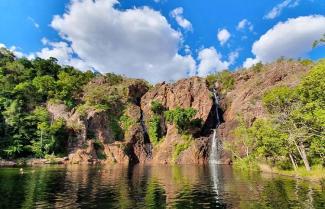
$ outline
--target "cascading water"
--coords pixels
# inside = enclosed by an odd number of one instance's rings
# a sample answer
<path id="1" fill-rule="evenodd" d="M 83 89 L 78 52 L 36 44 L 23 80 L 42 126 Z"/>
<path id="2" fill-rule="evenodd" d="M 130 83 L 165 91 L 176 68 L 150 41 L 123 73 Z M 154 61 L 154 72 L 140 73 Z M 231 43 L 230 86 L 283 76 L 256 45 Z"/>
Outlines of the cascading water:
<path id="1" fill-rule="evenodd" d="M 218 138 L 217 129 L 220 124 L 219 109 L 219 97 L 215 89 L 213 89 L 214 104 L 215 106 L 216 124 L 215 129 L 213 129 L 212 141 L 211 146 L 209 160 L 211 176 L 212 177 L 213 189 L 215 193 L 216 203 L 220 204 L 221 187 L 219 179 L 219 164 L 218 166 L 219 158 L 219 142 Z"/>
<path id="2" fill-rule="evenodd" d="M 147 156 L 150 160 L 152 157 L 152 143 L 151 145 L 147 129 L 145 124 L 143 110 L 141 108 L 141 101 L 137 102 L 139 103 L 140 111 L 140 124 L 143 130 L 144 134 L 145 147 L 145 151 L 147 155 Z"/>
<path id="3" fill-rule="evenodd" d="M 219 109 L 219 97 L 215 89 L 213 89 L 214 103 L 216 110 L 215 108 L 216 120 L 216 126 L 214 130 L 213 131 L 211 147 L 210 155 L 209 159 L 209 163 L 212 164 L 217 164 L 219 161 L 219 142 L 217 134 L 217 129 L 220 124 Z"/>

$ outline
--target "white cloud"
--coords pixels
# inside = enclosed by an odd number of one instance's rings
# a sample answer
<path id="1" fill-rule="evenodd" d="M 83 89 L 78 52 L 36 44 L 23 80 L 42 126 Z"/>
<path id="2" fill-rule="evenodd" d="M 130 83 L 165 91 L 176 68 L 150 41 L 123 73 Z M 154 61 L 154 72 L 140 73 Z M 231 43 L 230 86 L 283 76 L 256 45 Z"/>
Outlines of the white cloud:
<path id="1" fill-rule="evenodd" d="M 244 61 L 243 66 L 244 68 L 248 68 L 258 63 L 259 62 L 261 61 L 256 58 L 255 59 L 253 58 L 248 58 Z"/>
<path id="2" fill-rule="evenodd" d="M 92 69 L 93 68 L 84 61 L 79 58 L 75 57 L 73 57 L 74 53 L 71 47 L 67 43 L 63 41 L 57 42 L 51 42 L 47 39 L 46 38 L 42 38 L 42 43 L 47 46 L 43 48 L 40 52 L 36 52 L 36 53 L 31 55 L 39 57 L 45 59 L 52 57 L 53 57 L 57 59 L 59 64 L 64 65 L 69 65 L 77 68 L 78 69 L 83 70 L 83 71 Z"/>
<path id="3" fill-rule="evenodd" d="M 273 19 L 279 16 L 283 10 L 283 9 L 288 8 L 292 8 L 298 6 L 300 2 L 300 0 L 284 0 L 283 2 L 279 4 L 272 8 L 272 10 L 267 13 L 264 17 L 266 19 Z"/>
<path id="4" fill-rule="evenodd" d="M 5 48 L 12 52 L 15 56 L 19 58 L 24 57 L 30 58 L 28 59 L 34 58 L 34 57 L 31 53 L 31 55 L 24 54 L 23 52 L 21 52 L 19 48 L 13 45 L 14 46 L 9 47 L 2 43 L 0 43 L 0 48 Z"/>
<path id="5" fill-rule="evenodd" d="M 62 38 L 72 45 L 59 44 L 56 46 L 52 46 L 52 50 L 44 48 L 41 52 L 43 56 L 60 53 L 62 58 L 66 58 L 69 53 L 73 53 L 90 66 L 101 72 L 113 72 L 137 78 L 145 78 L 154 83 L 165 80 L 175 80 L 184 77 L 196 71 L 196 61 L 189 55 L 183 56 L 178 53 L 179 47 L 182 43 L 182 34 L 172 28 L 163 15 L 147 7 L 119 10 L 114 7 L 118 2 L 117 0 L 73 0 L 70 4 L 66 12 L 61 16 L 55 16 L 50 25 L 57 30 Z M 69 60 L 70 63 L 76 60 Z"/>
<path id="6" fill-rule="evenodd" d="M 217 37 L 221 45 L 223 45 L 228 41 L 231 36 L 231 35 L 227 29 L 222 29 L 218 31 Z"/>
<path id="7" fill-rule="evenodd" d="M 193 30 L 191 22 L 184 18 L 183 15 L 183 9 L 182 7 L 178 7 L 171 11 L 170 15 L 175 19 L 179 26 L 180 26 L 184 29 L 186 30 L 191 31 Z"/>
<path id="8" fill-rule="evenodd" d="M 254 27 L 252 23 L 246 19 L 244 19 L 240 21 L 237 26 L 236 29 L 240 31 L 241 30 L 245 30 L 243 29 L 248 28 L 248 30 L 252 32 L 254 29 Z"/>
<path id="9" fill-rule="evenodd" d="M 232 51 L 234 52 L 230 52 L 228 56 L 228 61 L 230 66 L 231 65 L 235 63 L 237 58 L 239 57 L 239 52 L 237 51 Z"/>
<path id="10" fill-rule="evenodd" d="M 40 25 L 31 17 L 28 17 L 28 20 L 32 23 L 35 28 L 39 29 Z"/>
<path id="11" fill-rule="evenodd" d="M 198 55 L 198 59 L 200 60 L 200 63 L 197 70 L 197 75 L 201 76 L 205 76 L 212 73 L 221 71 L 227 69 L 229 66 L 229 62 L 220 60 L 222 59 L 221 53 L 220 55 L 213 46 L 209 48 L 206 48 L 201 50 Z"/>
<path id="12" fill-rule="evenodd" d="M 312 49 L 312 43 L 320 38 L 325 31 L 325 16 L 320 16 L 312 15 L 310 16 L 304 16 L 296 18 L 289 19 L 285 22 L 281 22 L 279 23 L 269 30 L 263 35 L 254 43 L 252 48 L 252 52 L 255 56 L 255 58 L 248 58 L 244 64 L 247 66 L 251 63 L 255 63 L 259 61 L 264 62 L 270 62 L 275 60 L 282 56 L 289 58 L 294 58 L 305 57 Z"/>

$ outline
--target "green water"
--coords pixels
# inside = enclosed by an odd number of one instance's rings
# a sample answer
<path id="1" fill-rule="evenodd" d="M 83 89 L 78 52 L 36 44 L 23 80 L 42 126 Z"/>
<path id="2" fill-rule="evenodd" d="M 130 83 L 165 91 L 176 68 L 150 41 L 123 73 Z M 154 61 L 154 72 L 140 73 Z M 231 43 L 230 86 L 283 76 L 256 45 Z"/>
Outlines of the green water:
<path id="1" fill-rule="evenodd" d="M 295 179 L 256 173 L 245 173 L 234 170 L 228 166 L 146 166 L 124 167 L 120 165 L 110 166 L 77 166 L 55 166 L 24 168 L 24 174 L 19 173 L 19 168 L 0 168 L 0 208 L 94 208 L 196 208 L 279 208 L 283 209 L 290 208 L 325 208 L 325 191 L 322 191 L 320 185 Z"/>

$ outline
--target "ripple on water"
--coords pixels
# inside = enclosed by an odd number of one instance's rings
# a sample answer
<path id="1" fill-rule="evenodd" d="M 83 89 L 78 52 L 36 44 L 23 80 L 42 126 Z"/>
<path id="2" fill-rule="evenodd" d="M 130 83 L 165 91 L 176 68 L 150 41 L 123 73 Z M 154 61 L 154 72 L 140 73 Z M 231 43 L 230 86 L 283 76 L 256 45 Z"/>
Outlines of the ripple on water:
<path id="1" fill-rule="evenodd" d="M 133 209 L 144 208 L 246 208 L 325 208 L 325 194 L 319 186 L 306 182 L 282 177 L 261 175 L 257 173 L 243 173 L 235 171 L 228 166 L 144 166 L 126 167 L 119 165 L 113 166 L 53 166 L 34 168 L 24 168 L 24 174 L 19 174 L 19 169 L 13 168 L 6 168 L 0 169 L 0 208 L 128 208 Z"/>

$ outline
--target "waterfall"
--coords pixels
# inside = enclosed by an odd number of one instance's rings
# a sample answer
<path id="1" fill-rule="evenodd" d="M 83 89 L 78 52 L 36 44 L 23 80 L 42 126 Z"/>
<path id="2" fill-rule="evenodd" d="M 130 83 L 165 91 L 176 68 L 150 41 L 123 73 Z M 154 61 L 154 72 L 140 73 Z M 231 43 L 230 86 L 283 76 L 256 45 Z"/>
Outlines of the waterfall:
<path id="1" fill-rule="evenodd" d="M 153 148 L 151 143 L 150 142 L 150 141 L 147 129 L 145 123 L 143 110 L 141 108 L 141 102 L 139 102 L 140 112 L 140 124 L 143 130 L 144 134 L 145 151 L 147 155 L 148 158 L 151 159 L 152 159 L 152 148 Z"/>
<path id="2" fill-rule="evenodd" d="M 210 153 L 209 162 L 211 164 L 217 164 L 219 161 L 219 142 L 217 134 L 217 129 L 220 123 L 219 110 L 219 97 L 215 89 L 213 89 L 214 103 L 215 107 L 216 121 L 216 125 L 215 129 L 213 129 L 212 141 L 211 145 L 211 149 Z"/>

